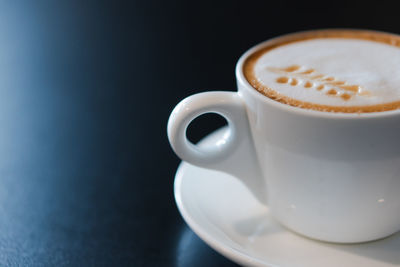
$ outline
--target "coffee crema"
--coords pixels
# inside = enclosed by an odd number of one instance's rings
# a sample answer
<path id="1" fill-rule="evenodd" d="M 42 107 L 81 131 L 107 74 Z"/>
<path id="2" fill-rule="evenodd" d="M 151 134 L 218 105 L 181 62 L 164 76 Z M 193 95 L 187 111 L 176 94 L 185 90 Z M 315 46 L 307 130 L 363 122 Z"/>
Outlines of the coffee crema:
<path id="1" fill-rule="evenodd" d="M 252 54 L 245 60 L 243 68 L 244 74 L 248 82 L 259 92 L 272 99 L 292 106 L 320 111 L 332 112 L 357 113 L 379 112 L 400 109 L 400 36 L 392 34 L 371 31 L 357 30 L 319 30 L 292 34 L 268 41 L 265 46 Z"/>

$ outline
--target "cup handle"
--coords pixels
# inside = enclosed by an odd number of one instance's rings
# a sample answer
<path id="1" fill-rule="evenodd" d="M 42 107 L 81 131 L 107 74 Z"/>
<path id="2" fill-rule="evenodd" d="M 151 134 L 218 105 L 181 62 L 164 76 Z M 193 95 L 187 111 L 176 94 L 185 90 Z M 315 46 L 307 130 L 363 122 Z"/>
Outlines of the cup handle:
<path id="1" fill-rule="evenodd" d="M 266 204 L 267 200 L 265 183 L 258 162 L 246 113 L 246 108 L 242 99 L 238 93 L 234 92 L 222 92 L 216 91 L 196 94 L 188 97 L 183 100 L 175 107 L 170 116 L 168 123 L 168 136 L 170 144 L 177 155 L 183 160 L 191 164 L 202 167 L 220 171 L 230 174 L 242 181 L 250 190 L 253 194 L 261 203 Z M 190 142 L 186 136 L 186 130 L 191 121 L 197 117 L 206 113 L 215 113 L 224 117 L 228 123 L 228 130 L 224 136 L 211 147 L 202 148 Z"/>

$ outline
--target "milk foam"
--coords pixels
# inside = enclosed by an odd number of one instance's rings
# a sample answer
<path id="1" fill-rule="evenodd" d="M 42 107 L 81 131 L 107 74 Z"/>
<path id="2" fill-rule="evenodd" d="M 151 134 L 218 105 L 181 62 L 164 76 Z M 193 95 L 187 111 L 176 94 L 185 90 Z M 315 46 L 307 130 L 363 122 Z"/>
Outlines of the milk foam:
<path id="1" fill-rule="evenodd" d="M 400 48 L 383 43 L 360 39 L 342 38 L 318 38 L 286 44 L 265 52 L 255 63 L 253 72 L 259 83 L 275 91 L 280 95 L 301 101 L 330 106 L 367 106 L 387 103 L 400 100 Z"/>

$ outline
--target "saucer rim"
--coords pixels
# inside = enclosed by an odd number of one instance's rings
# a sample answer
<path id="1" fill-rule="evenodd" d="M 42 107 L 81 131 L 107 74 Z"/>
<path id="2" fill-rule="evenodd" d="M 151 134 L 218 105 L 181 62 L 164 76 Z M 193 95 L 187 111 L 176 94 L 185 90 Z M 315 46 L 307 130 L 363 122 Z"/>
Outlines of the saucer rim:
<path id="1" fill-rule="evenodd" d="M 191 216 L 182 199 L 182 186 L 183 176 L 186 168 L 194 166 L 186 162 L 182 161 L 179 165 L 176 172 L 174 184 L 174 194 L 176 203 L 179 211 L 181 215 L 190 228 L 206 243 L 213 249 L 229 259 L 241 265 L 249 266 L 272 267 L 280 267 L 251 256 L 246 253 L 235 248 L 221 241 L 217 238 L 215 238 L 211 235 L 198 223 Z M 211 134 L 218 134 L 219 130 L 216 131 Z"/>

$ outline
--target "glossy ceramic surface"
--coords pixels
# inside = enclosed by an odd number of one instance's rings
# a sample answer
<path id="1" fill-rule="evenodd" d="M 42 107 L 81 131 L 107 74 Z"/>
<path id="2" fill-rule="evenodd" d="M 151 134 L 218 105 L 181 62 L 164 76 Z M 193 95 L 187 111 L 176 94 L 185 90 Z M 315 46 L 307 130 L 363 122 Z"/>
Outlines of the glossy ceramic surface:
<path id="1" fill-rule="evenodd" d="M 208 244 L 223 255 L 240 264 L 248 266 L 289 267 L 335 267 L 339 266 L 344 267 L 362 266 L 367 267 L 379 267 L 400 266 L 400 234 L 396 234 L 384 239 L 372 242 L 359 244 L 335 244 L 322 242 L 309 239 L 289 231 L 270 216 L 269 208 L 259 203 L 254 196 L 239 180 L 228 174 L 194 166 L 183 162 L 177 172 L 175 182 L 175 196 L 179 209 L 185 220 L 194 231 L 198 235 Z M 226 128 L 211 135 L 202 141 L 201 147 L 205 148 L 212 146 L 221 139 Z"/>

